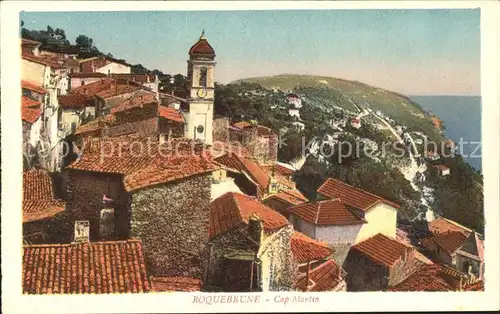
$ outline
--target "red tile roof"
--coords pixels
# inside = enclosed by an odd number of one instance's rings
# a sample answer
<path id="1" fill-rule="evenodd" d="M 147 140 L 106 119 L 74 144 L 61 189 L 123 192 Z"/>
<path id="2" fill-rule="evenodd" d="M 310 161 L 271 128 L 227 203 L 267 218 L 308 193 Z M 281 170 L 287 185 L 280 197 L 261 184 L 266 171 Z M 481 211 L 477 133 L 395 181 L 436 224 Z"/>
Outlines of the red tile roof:
<path id="1" fill-rule="evenodd" d="M 140 137 L 136 135 L 123 136 L 103 139 L 99 139 L 92 150 L 85 150 L 80 158 L 67 167 L 70 169 L 104 173 L 114 173 L 124 175 L 123 180 L 126 191 L 132 191 L 143 188 L 213 171 L 217 168 L 213 165 L 211 156 L 204 146 L 188 139 L 181 138 L 173 140 L 165 144 L 158 144 L 157 139 Z"/>
<path id="2" fill-rule="evenodd" d="M 101 116 L 93 120 L 79 126 L 76 131 L 75 134 L 84 134 L 96 131 L 101 129 L 106 126 L 112 125 L 115 121 L 116 117 L 111 114 L 107 114 L 109 115 Z"/>
<path id="3" fill-rule="evenodd" d="M 334 260 L 331 259 L 326 262 L 322 264 L 310 272 L 309 277 L 309 283 L 307 283 L 307 274 L 299 277 L 294 286 L 295 288 L 305 292 L 322 292 L 333 291 L 339 284 L 344 279 L 339 275 L 341 272 L 340 266 L 336 264 Z"/>
<path id="4" fill-rule="evenodd" d="M 290 224 L 284 216 L 254 199 L 239 193 L 229 192 L 212 201 L 210 205 L 210 217 L 209 238 L 212 238 L 220 234 L 237 228 L 243 225 L 248 224 L 248 220 L 251 215 L 255 213 L 262 219 L 264 230 L 269 233 L 276 231 Z"/>
<path id="5" fill-rule="evenodd" d="M 429 231 L 433 233 L 443 233 L 451 231 L 456 231 L 461 232 L 468 236 L 471 232 L 472 230 L 461 225 L 451 220 L 444 218 L 441 217 L 429 222 L 428 227 L 429 227 Z"/>
<path id="6" fill-rule="evenodd" d="M 251 126 L 252 124 L 246 121 L 239 121 L 241 122 L 234 123 L 233 126 L 237 127 L 237 128 L 241 129 Z"/>
<path id="7" fill-rule="evenodd" d="M 184 124 L 185 122 L 184 118 L 180 111 L 170 107 L 160 106 L 158 108 L 158 113 L 159 117 L 164 118 L 171 121 L 180 123 Z"/>
<path id="8" fill-rule="evenodd" d="M 92 100 L 91 98 L 83 94 L 80 94 L 76 93 L 74 94 L 60 95 L 58 98 L 59 105 L 64 109 L 83 109 L 87 106 L 89 106 L 93 105 Z"/>
<path id="9" fill-rule="evenodd" d="M 276 199 L 285 202 L 291 206 L 301 204 L 307 201 L 307 200 L 299 191 L 286 189 L 287 190 L 282 190 L 278 193 L 277 194 L 273 194 L 266 198 L 266 201 L 272 199 Z M 300 197 L 296 197 L 299 195 L 300 193 Z"/>
<path id="10" fill-rule="evenodd" d="M 77 72 L 79 73 L 74 73 L 70 74 L 70 77 L 73 78 L 90 78 L 103 77 L 107 77 L 107 75 L 103 73 L 97 72 Z"/>
<path id="11" fill-rule="evenodd" d="M 56 62 L 47 58 L 39 56 L 35 56 L 31 54 L 22 53 L 22 59 L 37 63 L 54 68 L 54 69 L 58 69 L 62 68 L 62 66 Z"/>
<path id="12" fill-rule="evenodd" d="M 294 258 L 296 262 L 300 264 L 305 263 L 309 261 L 321 260 L 326 258 L 333 253 L 333 249 L 330 248 L 326 243 L 315 240 L 302 233 L 295 231 L 291 239 L 291 250 Z"/>
<path id="13" fill-rule="evenodd" d="M 22 37 L 21 44 L 24 45 L 37 46 L 41 45 L 41 42 L 36 41 L 23 38 Z"/>
<path id="14" fill-rule="evenodd" d="M 100 91 L 96 93 L 96 95 L 104 99 L 112 97 L 123 94 L 131 93 L 135 91 L 137 91 L 143 89 L 139 86 L 117 84 L 113 84 L 108 88 Z"/>
<path id="15" fill-rule="evenodd" d="M 295 171 L 294 170 L 279 164 L 276 164 L 275 167 L 276 172 L 280 173 L 280 174 L 288 176 L 292 175 Z"/>
<path id="16" fill-rule="evenodd" d="M 438 165 L 434 165 L 432 166 L 441 171 L 451 170 L 450 169 L 450 168 L 446 166 L 439 164 Z"/>
<path id="17" fill-rule="evenodd" d="M 25 89 L 30 90 L 36 92 L 40 94 L 46 94 L 47 92 L 47 90 L 42 87 L 37 85 L 37 84 L 24 80 L 21 80 L 21 85 L 22 89 Z"/>
<path id="18" fill-rule="evenodd" d="M 332 178 L 328 178 L 320 187 L 317 192 L 327 197 L 332 198 L 339 198 L 346 204 L 359 209 L 366 211 L 378 203 L 384 203 L 393 207 L 397 208 L 401 207 L 399 205 L 384 199 L 371 193 L 347 184 L 341 181 Z"/>
<path id="19" fill-rule="evenodd" d="M 49 173 L 44 170 L 35 169 L 31 169 L 23 173 L 23 222 L 29 222 L 43 219 L 51 217 L 63 211 L 65 207 L 65 203 L 61 200 L 56 199 L 53 190 L 52 181 Z"/>
<path id="20" fill-rule="evenodd" d="M 40 102 L 37 101 L 30 98 L 26 96 L 22 96 L 21 101 L 22 106 L 21 111 L 22 120 L 32 124 L 36 122 L 39 118 L 40 117 L 42 112 L 40 109 Z"/>
<path id="21" fill-rule="evenodd" d="M 215 56 L 215 52 L 214 50 L 205 38 L 201 38 L 190 48 L 189 53 L 189 55 L 192 56 L 201 55 L 214 57 Z"/>
<path id="22" fill-rule="evenodd" d="M 222 165 L 245 173 L 258 185 L 260 189 L 267 189 L 269 182 L 270 177 L 269 176 L 264 169 L 255 162 L 247 158 L 241 157 L 234 153 L 231 153 L 215 158 L 216 162 Z"/>
<path id="23" fill-rule="evenodd" d="M 422 246 L 429 250 L 433 250 L 434 247 L 439 246 L 449 254 L 456 252 L 466 242 L 467 238 L 462 232 L 456 231 L 451 231 L 443 233 L 435 234 L 422 240 Z"/>
<path id="24" fill-rule="evenodd" d="M 141 84 L 152 83 L 156 82 L 156 75 L 152 74 L 135 74 L 115 73 L 110 73 L 111 77 L 118 78 L 126 79 L 131 81 L 140 83 Z"/>
<path id="25" fill-rule="evenodd" d="M 404 257 L 405 253 L 410 250 L 415 250 L 412 246 L 403 243 L 379 233 L 376 235 L 366 240 L 359 243 L 351 248 L 363 254 L 376 263 L 389 267 L 393 266 L 397 261 Z"/>
<path id="26" fill-rule="evenodd" d="M 151 288 L 148 278 L 141 241 L 136 240 L 118 241 L 71 244 L 50 244 L 25 246 L 23 260 L 23 293 L 28 294 L 92 294 L 115 293 L 138 293 L 149 292 Z"/>
<path id="27" fill-rule="evenodd" d="M 299 205 L 288 208 L 289 212 L 307 222 L 317 225 L 347 225 L 364 224 L 366 221 L 350 211 L 340 199 L 304 203 Z"/>
<path id="28" fill-rule="evenodd" d="M 482 280 L 480 280 L 476 282 L 465 286 L 464 289 L 464 291 L 484 291 L 484 281 Z"/>
<path id="29" fill-rule="evenodd" d="M 115 113 L 124 111 L 129 110 L 133 108 L 141 108 L 145 105 L 155 103 L 159 103 L 154 94 L 150 93 L 143 93 L 145 94 L 135 95 L 126 100 L 122 102 L 111 110 L 111 113 Z"/>
<path id="30" fill-rule="evenodd" d="M 202 284 L 201 280 L 199 279 L 188 277 L 151 277 L 152 290 L 156 292 L 174 291 L 181 292 L 189 292 L 200 291 Z"/>
<path id="31" fill-rule="evenodd" d="M 393 287 L 389 288 L 390 291 L 455 291 L 459 290 L 460 282 L 460 275 L 448 271 L 448 269 L 440 265 L 423 265 L 407 278 L 404 281 Z"/>

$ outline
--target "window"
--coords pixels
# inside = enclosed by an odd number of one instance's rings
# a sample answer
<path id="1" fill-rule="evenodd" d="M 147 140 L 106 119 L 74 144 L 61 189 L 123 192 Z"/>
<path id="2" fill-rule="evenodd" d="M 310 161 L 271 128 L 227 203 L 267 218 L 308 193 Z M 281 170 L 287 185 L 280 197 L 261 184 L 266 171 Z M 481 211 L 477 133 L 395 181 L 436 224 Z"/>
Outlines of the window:
<path id="1" fill-rule="evenodd" d="M 115 234 L 115 224 L 114 209 L 112 208 L 106 208 L 101 210 L 100 217 L 100 234 L 102 238 L 113 238 Z"/>
<path id="2" fill-rule="evenodd" d="M 85 85 L 85 81 L 82 80 L 81 82 L 81 86 L 84 86 Z"/>
<path id="3" fill-rule="evenodd" d="M 206 67 L 202 67 L 201 69 L 200 67 L 200 75 L 199 82 L 199 86 L 206 87 L 207 85 L 207 69 Z"/>
<path id="4" fill-rule="evenodd" d="M 77 123 L 73 122 L 71 124 L 71 133 L 74 134 L 75 134 L 76 130 L 76 124 Z"/>

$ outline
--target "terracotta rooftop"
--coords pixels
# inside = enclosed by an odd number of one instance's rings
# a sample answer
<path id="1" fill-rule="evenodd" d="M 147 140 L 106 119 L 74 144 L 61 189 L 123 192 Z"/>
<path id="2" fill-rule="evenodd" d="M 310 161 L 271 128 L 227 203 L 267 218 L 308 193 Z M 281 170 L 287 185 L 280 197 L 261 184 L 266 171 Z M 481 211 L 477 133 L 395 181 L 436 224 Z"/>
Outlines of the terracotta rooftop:
<path id="1" fill-rule="evenodd" d="M 24 45 L 37 46 L 41 45 L 41 42 L 36 41 L 23 38 L 22 37 L 21 44 Z"/>
<path id="2" fill-rule="evenodd" d="M 198 55 L 211 57 L 215 57 L 215 52 L 214 50 L 203 35 L 202 33 L 202 35 L 198 41 L 190 48 L 189 53 L 190 56 L 196 56 Z"/>
<path id="3" fill-rule="evenodd" d="M 137 74 L 117 73 L 112 73 L 110 77 L 126 79 L 131 81 L 136 82 L 141 84 L 152 83 L 156 82 L 157 77 L 153 74 Z"/>
<path id="4" fill-rule="evenodd" d="M 21 101 L 21 112 L 22 120 L 32 124 L 36 122 L 41 115 L 42 112 L 40 108 L 41 103 L 37 101 L 30 98 L 26 96 L 22 96 Z"/>
<path id="5" fill-rule="evenodd" d="M 184 118 L 180 111 L 170 107 L 160 106 L 158 108 L 158 113 L 159 117 L 175 122 L 184 124 L 185 122 Z"/>
<path id="6" fill-rule="evenodd" d="M 147 104 L 158 103 L 158 101 L 153 93 L 144 93 L 143 94 L 130 96 L 130 98 L 124 101 L 117 106 L 112 109 L 111 108 L 111 113 L 115 113 L 124 111 L 129 110 L 133 108 L 141 108 L 145 105 Z"/>
<path id="7" fill-rule="evenodd" d="M 47 90 L 40 86 L 32 82 L 30 82 L 25 80 L 21 80 L 21 85 L 22 89 L 25 89 L 30 90 L 36 92 L 40 94 L 46 94 L 47 92 Z"/>
<path id="8" fill-rule="evenodd" d="M 50 244 L 25 246 L 23 258 L 23 293 L 28 294 L 93 294 L 116 293 L 138 293 L 149 292 L 151 288 L 148 278 L 141 242 L 136 240 L 122 241 L 98 242 L 75 244 Z"/>
<path id="9" fill-rule="evenodd" d="M 101 116 L 93 120 L 79 126 L 76 131 L 75 134 L 80 134 L 80 135 L 92 132 L 99 130 L 105 126 L 106 125 L 110 125 L 114 123 L 116 118 L 114 115 L 110 114 L 102 116 Z"/>
<path id="10" fill-rule="evenodd" d="M 123 94 L 131 93 L 135 91 L 137 91 L 143 89 L 139 86 L 120 84 L 113 84 L 108 88 L 100 91 L 96 93 L 96 95 L 104 99 L 112 97 Z"/>
<path id="11" fill-rule="evenodd" d="M 291 239 L 291 250 L 294 258 L 296 262 L 300 264 L 305 263 L 309 261 L 321 260 L 326 258 L 333 253 L 333 249 L 330 248 L 326 243 L 315 240 L 302 233 L 295 231 Z"/>
<path id="12" fill-rule="evenodd" d="M 270 196 L 265 199 L 267 200 L 272 199 L 274 198 L 287 203 L 291 206 L 301 204 L 307 201 L 307 198 L 301 194 L 298 190 L 286 189 L 281 189 L 279 193 L 270 195 Z"/>
<path id="13" fill-rule="evenodd" d="M 23 173 L 23 222 L 29 222 L 49 218 L 63 211 L 65 207 L 65 203 L 61 200 L 56 199 L 54 194 L 52 181 L 49 173 L 44 170 L 35 169 L 31 169 Z"/>
<path id="14" fill-rule="evenodd" d="M 216 162 L 231 169 L 237 170 L 245 173 L 258 185 L 260 189 L 265 189 L 268 187 L 270 178 L 264 169 L 255 162 L 247 158 L 241 157 L 234 153 L 231 153 L 215 158 Z"/>
<path id="15" fill-rule="evenodd" d="M 83 109 L 87 106 L 89 106 L 93 105 L 92 100 L 91 98 L 83 94 L 76 94 L 59 95 L 58 100 L 60 106 L 65 109 Z"/>
<path id="16" fill-rule="evenodd" d="M 200 291 L 202 284 L 201 280 L 199 279 L 188 277 L 151 277 L 152 290 L 156 292 L 175 292 L 173 291 L 182 292 L 189 292 Z"/>
<path id="17" fill-rule="evenodd" d="M 449 254 L 456 252 L 466 241 L 468 237 L 461 232 L 457 231 L 451 231 L 443 233 L 435 234 L 422 240 L 421 244 L 425 249 L 431 250 L 437 246 L 441 248 Z"/>
<path id="18" fill-rule="evenodd" d="M 80 158 L 67 167 L 71 169 L 94 172 L 122 174 L 125 188 L 129 192 L 139 189 L 213 171 L 216 169 L 208 152 L 203 145 L 188 139 L 180 138 L 165 144 L 160 144 L 152 138 L 145 138 L 134 135 L 130 135 L 96 140 L 92 149 L 85 150 Z"/>
<path id="19" fill-rule="evenodd" d="M 432 166 L 439 170 L 443 171 L 450 170 L 450 168 L 444 165 L 441 164 L 435 165 Z"/>
<path id="20" fill-rule="evenodd" d="M 97 72 L 80 72 L 76 73 L 71 73 L 70 76 L 72 78 L 90 78 L 103 77 L 107 77 L 107 75 L 103 73 Z"/>
<path id="21" fill-rule="evenodd" d="M 35 56 L 31 54 L 23 53 L 22 55 L 22 59 L 37 63 L 54 68 L 55 69 L 59 69 L 63 67 L 58 63 L 52 60 L 51 59 L 40 56 Z"/>
<path id="22" fill-rule="evenodd" d="M 456 231 L 461 232 L 468 236 L 472 231 L 472 230 L 453 221 L 445 218 L 440 217 L 430 222 L 429 221 L 428 228 L 429 226 L 429 231 L 433 233 L 443 233 L 451 231 Z"/>
<path id="23" fill-rule="evenodd" d="M 346 204 L 353 207 L 366 211 L 378 203 L 384 203 L 393 207 L 397 208 L 401 207 L 399 205 L 368 192 L 363 190 L 347 184 L 341 181 L 331 178 L 329 178 L 321 185 L 317 192 L 328 198 L 339 198 Z"/>
<path id="24" fill-rule="evenodd" d="M 366 221 L 349 210 L 343 202 L 339 199 L 332 199 L 334 200 L 329 200 L 305 203 L 288 208 L 288 212 L 302 219 L 303 220 L 316 225 L 347 225 L 364 224 Z"/>
<path id="25" fill-rule="evenodd" d="M 396 262 L 404 257 L 406 252 L 415 249 L 411 246 L 403 243 L 379 233 L 372 237 L 355 245 L 351 248 L 365 255 L 374 262 L 388 267 L 392 267 Z"/>
<path id="26" fill-rule="evenodd" d="M 220 234 L 248 224 L 249 217 L 254 213 L 261 217 L 263 223 L 263 227 L 266 232 L 271 233 L 289 225 L 288 220 L 283 216 L 277 212 L 254 199 L 239 193 L 229 192 L 212 201 L 210 205 L 210 217 L 209 238 L 211 239 Z"/>
<path id="27" fill-rule="evenodd" d="M 460 287 L 460 281 L 462 276 L 457 272 L 451 272 L 445 267 L 441 265 L 423 265 L 401 283 L 389 289 L 391 291 L 458 291 Z"/>
<path id="28" fill-rule="evenodd" d="M 343 279 L 340 275 L 341 271 L 340 266 L 336 264 L 334 260 L 330 259 L 316 268 L 310 272 L 309 277 L 309 284 L 307 281 L 307 277 L 308 276 L 304 275 L 298 278 L 295 284 L 295 288 L 305 292 L 322 292 L 333 291 Z"/>

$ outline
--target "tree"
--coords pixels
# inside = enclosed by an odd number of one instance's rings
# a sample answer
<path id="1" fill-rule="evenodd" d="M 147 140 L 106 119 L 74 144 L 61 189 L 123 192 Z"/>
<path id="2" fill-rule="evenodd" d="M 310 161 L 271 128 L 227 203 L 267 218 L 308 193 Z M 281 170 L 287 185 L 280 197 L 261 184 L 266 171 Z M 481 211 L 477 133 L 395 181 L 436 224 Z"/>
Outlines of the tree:
<path id="1" fill-rule="evenodd" d="M 88 51 L 92 51 L 92 48 L 94 48 L 93 43 L 93 39 L 84 35 L 78 35 L 76 39 L 76 44 L 81 47 Z"/>

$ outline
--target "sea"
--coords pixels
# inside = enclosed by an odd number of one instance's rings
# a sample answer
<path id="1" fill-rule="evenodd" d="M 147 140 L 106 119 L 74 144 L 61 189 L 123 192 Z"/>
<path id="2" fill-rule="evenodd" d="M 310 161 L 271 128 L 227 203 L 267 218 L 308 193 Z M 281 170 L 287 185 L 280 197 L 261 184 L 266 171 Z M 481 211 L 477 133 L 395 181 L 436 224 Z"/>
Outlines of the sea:
<path id="1" fill-rule="evenodd" d="M 457 143 L 462 139 L 464 143 L 461 153 L 465 160 L 473 167 L 477 170 L 482 171 L 481 128 L 481 96 L 410 96 L 412 100 L 421 105 L 424 110 L 430 111 L 436 115 L 443 121 L 445 126 L 444 135 Z"/>

